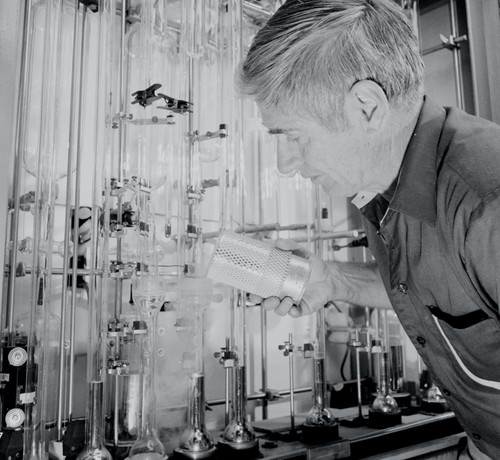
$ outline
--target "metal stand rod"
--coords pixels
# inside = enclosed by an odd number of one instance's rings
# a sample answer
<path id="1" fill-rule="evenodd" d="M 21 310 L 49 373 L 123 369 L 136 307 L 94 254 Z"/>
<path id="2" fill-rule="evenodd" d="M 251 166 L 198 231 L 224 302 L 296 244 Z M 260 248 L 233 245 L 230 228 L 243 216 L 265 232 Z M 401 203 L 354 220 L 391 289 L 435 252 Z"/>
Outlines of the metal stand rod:
<path id="1" fill-rule="evenodd" d="M 356 347 L 356 376 L 357 388 L 358 410 L 358 417 L 362 418 L 363 417 L 362 410 L 362 398 L 361 387 L 360 366 L 360 357 L 359 355 L 360 351 L 360 347 Z"/>
<path id="2" fill-rule="evenodd" d="M 290 353 L 289 358 L 289 364 L 290 362 L 289 369 L 290 391 L 290 417 L 291 433 L 293 434 L 295 431 L 295 422 L 294 399 L 294 368 L 293 353 Z M 292 343 L 292 334 L 289 334 L 290 343 Z"/>
<path id="3" fill-rule="evenodd" d="M 266 392 L 267 386 L 267 314 L 266 310 L 262 308 L 261 311 L 261 380 L 262 390 Z M 265 420 L 268 418 L 268 403 L 267 399 L 262 399 L 262 419 Z"/>
<path id="4" fill-rule="evenodd" d="M 295 433 L 295 421 L 294 398 L 294 372 L 293 351 L 294 347 L 293 342 L 293 336 L 290 332 L 287 340 L 283 345 L 279 345 L 278 348 L 279 350 L 283 350 L 283 355 L 289 358 L 289 374 L 290 396 L 290 420 L 291 428 L 290 433 L 293 434 Z"/>

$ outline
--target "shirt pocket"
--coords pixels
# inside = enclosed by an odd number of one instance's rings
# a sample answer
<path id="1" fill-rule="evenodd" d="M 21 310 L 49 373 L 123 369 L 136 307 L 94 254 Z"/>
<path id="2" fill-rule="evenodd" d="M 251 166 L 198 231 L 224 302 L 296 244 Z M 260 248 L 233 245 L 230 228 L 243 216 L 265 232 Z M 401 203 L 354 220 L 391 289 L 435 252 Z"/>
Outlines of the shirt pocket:
<path id="1" fill-rule="evenodd" d="M 474 310 L 466 315 L 458 316 L 449 315 L 435 306 L 428 306 L 440 331 L 463 371 L 476 382 L 489 387 L 500 389 L 500 328 L 497 320 L 489 316 L 481 310 Z"/>

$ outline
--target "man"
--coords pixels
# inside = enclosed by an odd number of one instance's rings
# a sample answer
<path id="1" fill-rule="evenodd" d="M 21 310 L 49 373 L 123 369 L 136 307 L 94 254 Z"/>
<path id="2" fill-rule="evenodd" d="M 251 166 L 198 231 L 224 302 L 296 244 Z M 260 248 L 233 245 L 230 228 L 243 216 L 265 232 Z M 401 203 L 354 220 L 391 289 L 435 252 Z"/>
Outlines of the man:
<path id="1" fill-rule="evenodd" d="M 241 93 L 256 100 L 269 133 L 279 135 L 278 166 L 283 173 L 298 172 L 333 195 L 354 196 L 353 203 L 360 209 L 377 266 L 359 266 L 314 260 L 310 282 L 300 305 L 295 306 L 290 299 L 265 298 L 263 307 L 294 316 L 320 309 L 329 299 L 376 307 L 392 304 L 414 345 L 436 377 L 437 383 L 471 440 L 461 459 L 500 459 L 500 332 L 499 328 L 500 254 L 500 127 L 452 108 L 443 109 L 424 97 L 423 70 L 418 41 L 403 11 L 391 0 L 288 0 L 257 34 L 239 73 L 238 86 Z M 281 249 L 295 249 L 282 243 Z"/>

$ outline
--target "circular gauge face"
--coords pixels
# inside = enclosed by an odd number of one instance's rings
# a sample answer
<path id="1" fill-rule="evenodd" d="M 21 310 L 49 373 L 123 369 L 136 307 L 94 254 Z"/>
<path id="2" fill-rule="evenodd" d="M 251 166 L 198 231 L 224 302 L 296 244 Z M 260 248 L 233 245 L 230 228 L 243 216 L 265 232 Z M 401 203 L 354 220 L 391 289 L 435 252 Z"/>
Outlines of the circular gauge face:
<path id="1" fill-rule="evenodd" d="M 15 408 L 8 411 L 5 417 L 5 419 L 7 427 L 12 428 L 16 428 L 20 427 L 23 423 L 25 419 L 25 415 L 23 411 L 19 408 Z"/>
<path id="2" fill-rule="evenodd" d="M 25 349 L 18 347 L 16 347 L 11 350 L 8 355 L 8 360 L 11 365 L 17 367 L 23 365 L 27 360 L 27 353 Z"/>

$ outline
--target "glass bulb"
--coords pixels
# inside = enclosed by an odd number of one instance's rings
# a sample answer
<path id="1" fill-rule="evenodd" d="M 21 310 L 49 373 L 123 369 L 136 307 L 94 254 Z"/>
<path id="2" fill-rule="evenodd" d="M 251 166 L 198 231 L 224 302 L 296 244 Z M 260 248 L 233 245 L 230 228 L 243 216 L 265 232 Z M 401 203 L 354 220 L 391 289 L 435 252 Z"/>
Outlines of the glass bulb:
<path id="1" fill-rule="evenodd" d="M 332 426 L 335 422 L 334 418 L 331 413 L 327 408 L 318 405 L 314 405 L 310 410 L 307 415 L 305 423 L 309 425 L 320 426 Z"/>
<path id="2" fill-rule="evenodd" d="M 395 399 L 391 395 L 387 394 L 379 393 L 373 403 L 371 409 L 372 411 L 381 413 L 392 414 L 397 413 L 399 410 L 398 405 Z"/>

